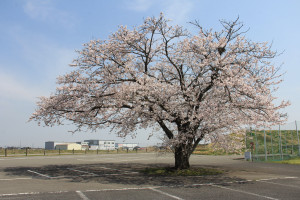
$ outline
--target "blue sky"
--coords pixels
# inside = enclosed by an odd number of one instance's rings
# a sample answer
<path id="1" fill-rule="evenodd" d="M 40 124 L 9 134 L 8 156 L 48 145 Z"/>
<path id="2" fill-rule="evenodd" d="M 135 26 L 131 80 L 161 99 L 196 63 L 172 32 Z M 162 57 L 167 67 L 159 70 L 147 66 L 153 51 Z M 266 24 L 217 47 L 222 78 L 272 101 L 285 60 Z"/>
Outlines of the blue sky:
<path id="1" fill-rule="evenodd" d="M 273 42 L 273 49 L 284 54 L 274 60 L 275 64 L 279 66 L 283 63 L 281 72 L 287 72 L 284 76 L 285 80 L 276 94 L 281 99 L 290 100 L 292 104 L 289 108 L 285 109 L 289 116 L 289 122 L 300 119 L 300 39 L 300 1 L 260 0 L 243 1 L 239 0 L 229 0 L 225 1 L 219 0 L 206 1 L 198 0 L 109 0 L 10 0 L 0 0 L 0 125 L 0 146 L 24 146 L 43 147 L 45 141 L 51 140 L 60 141 L 80 141 L 86 139 L 116 139 L 119 143 L 124 141 L 113 134 L 109 134 L 107 130 L 100 130 L 95 133 L 80 133 L 72 134 L 67 131 L 72 130 L 72 126 L 50 127 L 40 127 L 34 122 L 26 122 L 35 109 L 35 104 L 38 96 L 46 96 L 55 91 L 56 77 L 65 73 L 70 70 L 68 66 L 76 56 L 75 50 L 81 49 L 82 45 L 92 39 L 105 39 L 121 25 L 133 26 L 141 24 L 144 18 L 151 16 L 158 16 L 161 11 L 166 17 L 172 19 L 174 24 L 180 24 L 193 31 L 193 27 L 186 22 L 198 20 L 200 24 L 206 28 L 220 29 L 219 19 L 235 20 L 238 15 L 246 28 L 250 28 L 247 37 L 255 41 L 264 41 Z M 141 131 L 136 139 L 126 138 L 125 142 L 138 142 L 142 146 L 158 143 L 157 135 L 148 140 L 146 131 Z"/>

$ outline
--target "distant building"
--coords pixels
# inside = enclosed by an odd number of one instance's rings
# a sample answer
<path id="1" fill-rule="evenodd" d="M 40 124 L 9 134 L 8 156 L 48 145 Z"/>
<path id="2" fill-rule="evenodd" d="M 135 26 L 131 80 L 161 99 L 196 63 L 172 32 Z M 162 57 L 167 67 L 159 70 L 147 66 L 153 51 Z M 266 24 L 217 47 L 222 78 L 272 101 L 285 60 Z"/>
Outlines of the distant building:
<path id="1" fill-rule="evenodd" d="M 92 150 L 114 150 L 115 148 L 115 140 L 84 140 L 84 142 L 88 142 L 89 146 L 89 149 Z"/>
<path id="2" fill-rule="evenodd" d="M 128 148 L 129 150 L 133 150 L 135 146 L 136 147 L 139 145 L 136 143 L 116 143 L 115 147 L 116 145 L 116 148 L 125 148 L 123 149 L 127 148 L 126 149 Z"/>
<path id="3" fill-rule="evenodd" d="M 55 150 L 55 146 L 61 144 L 66 144 L 63 142 L 56 142 L 52 141 L 49 141 L 45 142 L 45 150 Z"/>
<path id="4" fill-rule="evenodd" d="M 56 150 L 82 150 L 82 146 L 81 144 L 71 143 L 67 143 L 63 144 L 57 144 L 55 147 Z"/>
<path id="5" fill-rule="evenodd" d="M 87 142 L 76 142 L 76 144 L 80 144 L 81 146 L 81 150 L 88 150 L 89 148 L 89 143 Z"/>

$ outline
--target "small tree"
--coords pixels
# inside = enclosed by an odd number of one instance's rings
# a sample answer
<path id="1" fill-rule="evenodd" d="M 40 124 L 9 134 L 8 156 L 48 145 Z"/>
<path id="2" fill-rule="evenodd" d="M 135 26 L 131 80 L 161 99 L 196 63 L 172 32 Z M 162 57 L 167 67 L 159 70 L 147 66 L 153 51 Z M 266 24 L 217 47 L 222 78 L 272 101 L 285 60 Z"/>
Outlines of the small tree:
<path id="1" fill-rule="evenodd" d="M 147 18 L 143 24 L 130 30 L 126 26 L 122 26 L 106 40 L 93 40 L 86 44 L 72 64 L 73 71 L 58 78 L 58 87 L 55 94 L 48 97 L 41 97 L 37 104 L 38 108 L 30 119 L 40 121 L 49 126 L 56 124 L 60 125 L 64 119 L 70 120 L 77 126 L 78 130 L 85 128 L 93 130 L 109 127 L 117 131 L 118 135 L 123 137 L 134 132 L 139 128 L 160 127 L 172 144 L 175 153 L 175 168 L 180 169 L 189 168 L 189 158 L 196 147 L 205 136 L 216 137 L 220 134 L 225 133 L 246 124 L 277 123 L 281 121 L 278 110 L 288 105 L 288 102 L 282 102 L 277 107 L 272 103 L 275 98 L 272 94 L 277 84 L 281 82 L 281 75 L 277 75 L 278 70 L 268 60 L 276 56 L 267 43 L 257 43 L 246 39 L 240 31 L 243 25 L 238 20 L 231 22 L 221 21 L 224 30 L 217 32 L 203 29 L 197 22 L 191 24 L 199 30 L 198 35 L 193 35 L 179 26 L 170 26 L 162 14 L 157 18 Z"/>

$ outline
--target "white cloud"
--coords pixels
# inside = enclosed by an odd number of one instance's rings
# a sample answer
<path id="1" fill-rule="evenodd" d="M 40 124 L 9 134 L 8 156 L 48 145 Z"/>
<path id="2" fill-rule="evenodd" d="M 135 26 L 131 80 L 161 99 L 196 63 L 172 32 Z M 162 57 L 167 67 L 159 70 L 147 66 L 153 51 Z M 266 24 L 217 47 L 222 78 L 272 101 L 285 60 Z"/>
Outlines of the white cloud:
<path id="1" fill-rule="evenodd" d="M 152 0 L 153 1 L 149 0 L 133 0 L 131 1 L 126 1 L 127 7 L 128 9 L 133 10 L 139 12 L 144 12 L 150 9 L 152 6 L 156 1 Z"/>
<path id="2" fill-rule="evenodd" d="M 174 23 L 179 24 L 180 24 L 188 22 L 188 15 L 191 11 L 193 8 L 193 2 L 189 0 L 184 0 L 186 1 L 180 0 L 170 0 L 165 3 L 166 6 L 164 10 L 166 17 L 172 20 Z"/>
<path id="3" fill-rule="evenodd" d="M 188 21 L 188 16 L 194 6 L 194 2 L 191 0 L 166 0 L 162 1 L 158 0 L 133 0 L 131 1 L 125 1 L 126 7 L 130 10 L 136 11 L 139 12 L 143 12 L 148 11 L 154 7 L 159 8 L 159 12 L 163 12 L 167 18 L 172 20 L 175 24 L 180 24 L 184 23 Z"/>
<path id="4" fill-rule="evenodd" d="M 53 4 L 53 1 L 47 0 L 28 0 L 24 6 L 23 7 L 24 11 L 27 15 L 33 19 L 45 22 L 58 23 L 64 26 L 71 27 L 73 26 L 75 21 L 73 16 L 65 11 L 60 10 L 56 8 Z"/>
<path id="5" fill-rule="evenodd" d="M 42 90 L 35 87 L 27 83 L 22 82 L 22 81 L 10 74 L 4 72 L 0 72 L 0 97 L 1 99 L 12 100 L 35 102 L 37 96 L 41 96 L 43 92 Z"/>

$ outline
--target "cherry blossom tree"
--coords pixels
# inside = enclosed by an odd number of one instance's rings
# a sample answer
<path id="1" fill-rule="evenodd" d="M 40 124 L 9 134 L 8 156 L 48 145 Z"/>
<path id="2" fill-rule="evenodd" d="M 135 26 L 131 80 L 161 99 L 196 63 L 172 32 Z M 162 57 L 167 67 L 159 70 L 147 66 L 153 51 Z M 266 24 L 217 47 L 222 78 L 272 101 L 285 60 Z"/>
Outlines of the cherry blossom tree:
<path id="1" fill-rule="evenodd" d="M 245 125 L 265 125 L 282 122 L 280 109 L 285 107 L 290 103 L 283 101 L 275 106 L 273 93 L 282 80 L 277 68 L 269 61 L 277 55 L 266 42 L 260 43 L 246 39 L 242 30 L 243 24 L 238 21 L 220 21 L 223 27 L 222 31 L 204 30 L 197 21 L 189 24 L 197 30 L 197 34 L 192 34 L 180 26 L 171 26 L 169 21 L 162 14 L 157 18 L 147 18 L 142 25 L 130 29 L 123 25 L 106 40 L 93 40 L 84 45 L 83 49 L 78 52 L 78 58 L 70 65 L 74 71 L 57 78 L 59 86 L 54 94 L 49 97 L 41 97 L 36 111 L 30 119 L 42 122 L 47 126 L 60 125 L 66 120 L 74 123 L 78 130 L 86 129 L 94 131 L 106 127 L 112 128 L 119 136 L 124 137 L 136 132 L 139 128 L 160 128 L 162 133 L 166 135 L 174 150 L 176 169 L 185 169 L 190 167 L 189 160 L 190 156 L 200 142 L 205 138 L 217 139 L 221 135 Z"/>

